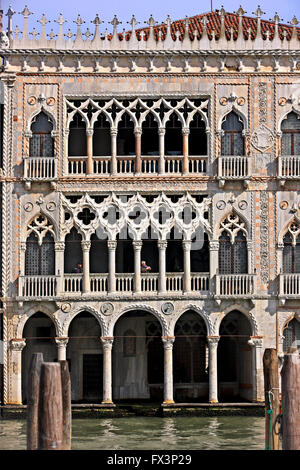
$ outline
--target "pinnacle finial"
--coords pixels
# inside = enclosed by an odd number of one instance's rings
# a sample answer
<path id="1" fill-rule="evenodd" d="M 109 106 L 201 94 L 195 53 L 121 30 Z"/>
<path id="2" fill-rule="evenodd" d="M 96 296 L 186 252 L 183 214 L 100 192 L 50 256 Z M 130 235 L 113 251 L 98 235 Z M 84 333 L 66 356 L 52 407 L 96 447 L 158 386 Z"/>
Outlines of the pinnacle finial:
<path id="1" fill-rule="evenodd" d="M 80 14 L 79 13 L 75 22 L 75 20 L 73 21 L 76 25 L 77 24 L 78 27 L 82 25 L 82 24 L 86 22 L 81 18 Z"/>
<path id="2" fill-rule="evenodd" d="M 44 26 L 51 21 L 47 20 L 47 19 L 44 13 L 42 15 L 42 18 L 39 20 L 36 21 L 42 24 L 42 26 Z"/>
<path id="3" fill-rule="evenodd" d="M 260 7 L 260 5 L 258 5 L 258 7 L 256 11 L 251 13 L 254 14 L 259 18 L 261 18 L 262 15 L 265 14 Z"/>
<path id="4" fill-rule="evenodd" d="M 96 16 L 94 20 L 90 22 L 96 25 L 99 25 L 103 23 L 103 22 L 105 22 L 100 19 L 98 14 L 96 14 Z"/>
<path id="5" fill-rule="evenodd" d="M 282 21 L 284 20 L 280 18 L 277 12 L 276 11 L 273 19 L 270 19 L 270 21 L 273 21 L 276 25 L 281 21 Z"/>
<path id="6" fill-rule="evenodd" d="M 114 17 L 112 21 L 110 22 L 109 23 L 113 25 L 113 27 L 114 33 L 117 29 L 117 27 L 120 23 L 121 24 L 123 23 L 119 21 L 116 14 L 115 16 L 114 14 Z"/>
<path id="7" fill-rule="evenodd" d="M 27 18 L 32 14 L 34 13 L 32 12 L 30 12 L 27 6 L 26 4 L 22 12 L 19 13 L 21 14 L 25 17 L 23 18 Z"/>
<path id="8" fill-rule="evenodd" d="M 296 16 L 294 14 L 294 16 L 290 22 L 290 24 L 292 24 L 295 28 L 299 23 L 299 21 L 298 21 Z"/>
<path id="9" fill-rule="evenodd" d="M 244 15 L 246 13 L 248 13 L 242 8 L 241 4 L 239 8 L 236 13 L 235 11 L 234 13 L 236 14 L 240 16 L 240 17 Z"/>
<path id="10" fill-rule="evenodd" d="M 154 19 L 152 15 L 153 14 L 151 14 L 147 22 L 146 20 L 144 23 L 148 24 L 150 28 L 155 26 L 157 23 Z"/>
<path id="11" fill-rule="evenodd" d="M 224 8 L 224 5 L 221 5 L 221 9 L 219 11 L 219 15 L 224 18 L 226 14 L 226 12 Z"/>
<path id="12" fill-rule="evenodd" d="M 60 13 L 60 15 L 58 19 L 53 21 L 57 23 L 60 25 L 62 25 L 66 22 L 68 21 L 64 19 L 62 13 Z"/>
<path id="13" fill-rule="evenodd" d="M 141 23 L 137 21 L 134 14 L 133 16 L 132 14 L 132 17 L 130 21 L 128 22 L 127 23 L 131 25 L 133 30 L 134 30 L 136 25 Z"/>
<path id="14" fill-rule="evenodd" d="M 171 17 L 170 19 L 170 15 L 168 15 L 166 20 L 165 23 L 167 26 L 168 27 L 170 27 L 172 22 Z"/>
<path id="15" fill-rule="evenodd" d="M 6 14 L 6 17 L 7 15 L 10 19 L 16 12 L 12 9 L 11 5 L 10 5 Z"/>

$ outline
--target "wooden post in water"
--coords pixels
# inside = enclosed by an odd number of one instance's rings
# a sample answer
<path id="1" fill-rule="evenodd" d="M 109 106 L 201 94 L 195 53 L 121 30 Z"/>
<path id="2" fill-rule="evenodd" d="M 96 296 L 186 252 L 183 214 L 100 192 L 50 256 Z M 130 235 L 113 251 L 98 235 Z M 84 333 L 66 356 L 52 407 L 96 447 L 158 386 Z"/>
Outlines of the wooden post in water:
<path id="1" fill-rule="evenodd" d="M 41 367 L 40 390 L 38 423 L 39 443 L 39 450 L 63 450 L 63 420 L 62 397 L 61 374 L 61 365 L 58 363 L 43 363 Z"/>
<path id="2" fill-rule="evenodd" d="M 43 361 L 43 353 L 34 353 L 32 356 L 29 372 L 27 392 L 27 450 L 38 450 L 38 411 L 39 397 L 40 379 L 41 365 Z"/>
<path id="3" fill-rule="evenodd" d="M 276 424 L 276 419 L 280 412 L 279 387 L 279 375 L 277 351 L 274 349 L 266 349 L 263 357 L 264 379 L 265 401 L 265 446 L 267 450 L 278 450 L 279 448 L 278 424 Z"/>
<path id="4" fill-rule="evenodd" d="M 285 354 L 283 367 L 281 371 L 282 381 L 282 450 L 300 450 L 300 358 L 298 350 L 291 350 L 286 356 Z"/>
<path id="5" fill-rule="evenodd" d="M 63 420 L 63 447 L 62 445 L 63 450 L 71 450 L 71 432 L 72 426 L 71 403 L 71 383 L 69 369 L 67 360 L 63 360 L 59 361 L 61 368 L 61 373 L 62 395 Z"/>

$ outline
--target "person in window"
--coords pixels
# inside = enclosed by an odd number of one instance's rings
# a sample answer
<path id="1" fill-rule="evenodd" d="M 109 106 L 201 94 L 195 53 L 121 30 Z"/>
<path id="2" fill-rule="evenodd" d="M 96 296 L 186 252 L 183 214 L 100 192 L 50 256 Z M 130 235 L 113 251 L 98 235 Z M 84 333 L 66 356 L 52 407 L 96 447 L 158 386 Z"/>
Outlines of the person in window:
<path id="1" fill-rule="evenodd" d="M 141 272 L 143 273 L 151 271 L 151 267 L 146 264 L 146 261 L 142 261 L 141 264 Z"/>
<path id="2" fill-rule="evenodd" d="M 82 270 L 82 264 L 78 263 L 77 264 L 77 265 L 75 269 L 75 273 L 80 273 L 84 272 Z"/>

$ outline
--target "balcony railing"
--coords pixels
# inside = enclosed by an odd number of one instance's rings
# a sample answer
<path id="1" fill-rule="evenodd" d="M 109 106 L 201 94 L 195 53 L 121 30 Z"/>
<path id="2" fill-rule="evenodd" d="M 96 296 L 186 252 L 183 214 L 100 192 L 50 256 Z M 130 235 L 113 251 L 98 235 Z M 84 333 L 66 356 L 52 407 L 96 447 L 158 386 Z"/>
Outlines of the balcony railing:
<path id="1" fill-rule="evenodd" d="M 117 175 L 132 175 L 136 174 L 136 156 L 132 155 L 126 156 L 117 156 L 116 161 L 116 171 Z M 140 172 L 143 174 L 160 174 L 160 157 L 157 155 L 142 155 L 140 163 Z M 208 165 L 208 156 L 188 156 L 188 173 L 196 175 L 206 174 Z M 181 175 L 183 171 L 183 156 L 164 156 L 163 171 L 166 174 L 177 174 Z M 86 175 L 87 169 L 87 156 L 68 157 L 68 174 L 73 175 Z M 98 175 L 105 175 L 110 176 L 112 170 L 111 157 L 93 157 L 93 174 Z"/>
<path id="2" fill-rule="evenodd" d="M 57 276 L 38 276 L 19 276 L 19 297 L 25 297 L 36 298 L 55 297 L 57 294 Z"/>
<path id="3" fill-rule="evenodd" d="M 27 181 L 52 181 L 57 179 L 57 161 L 58 161 L 56 157 L 25 157 L 24 160 L 24 179 Z"/>
<path id="4" fill-rule="evenodd" d="M 73 294 L 77 294 L 82 292 L 82 274 L 65 274 L 64 277 L 64 289 L 65 293 Z"/>
<path id="5" fill-rule="evenodd" d="M 231 298 L 242 297 L 252 297 L 255 292 L 256 274 L 225 274 L 223 275 L 216 275 L 216 296 L 219 297 Z"/>
<path id="6" fill-rule="evenodd" d="M 300 156 L 279 156 L 278 159 L 278 177 L 283 180 L 290 179 L 300 179 Z"/>
<path id="7" fill-rule="evenodd" d="M 141 276 L 141 288 L 142 292 L 157 292 L 158 290 L 158 283 L 159 275 L 155 273 L 142 273 Z"/>
<path id="8" fill-rule="evenodd" d="M 279 279 L 279 296 L 281 297 L 292 298 L 299 298 L 300 296 L 300 273 L 298 274 L 280 274 Z"/>
<path id="9" fill-rule="evenodd" d="M 209 277 L 209 273 L 192 273 L 191 276 L 191 291 L 196 292 L 208 292 L 210 289 Z"/>
<path id="10" fill-rule="evenodd" d="M 218 158 L 218 179 L 222 182 L 226 180 L 243 180 L 247 181 L 251 176 L 251 158 L 244 156 L 222 156 Z"/>

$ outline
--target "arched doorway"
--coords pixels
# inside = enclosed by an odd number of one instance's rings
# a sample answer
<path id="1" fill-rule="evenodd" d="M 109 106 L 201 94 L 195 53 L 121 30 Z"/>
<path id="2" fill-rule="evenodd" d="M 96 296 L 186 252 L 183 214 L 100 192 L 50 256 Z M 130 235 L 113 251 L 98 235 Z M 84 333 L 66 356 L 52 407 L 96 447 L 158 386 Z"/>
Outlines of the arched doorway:
<path id="1" fill-rule="evenodd" d="M 175 328 L 175 339 L 173 352 L 174 378 L 174 383 L 175 401 L 183 402 L 184 401 L 194 401 L 207 399 L 208 395 L 208 357 L 207 334 L 207 329 L 204 320 L 196 312 L 189 310 L 182 315 L 177 322 Z"/>
<path id="2" fill-rule="evenodd" d="M 32 354 L 39 352 L 43 354 L 43 358 L 45 362 L 52 362 L 57 360 L 57 348 L 55 342 L 55 327 L 52 321 L 48 316 L 41 312 L 38 312 L 30 317 L 25 324 L 22 337 L 26 339 L 26 345 L 22 352 L 22 391 L 23 403 L 27 403 L 27 393 L 28 375 L 31 362 Z"/>
<path id="3" fill-rule="evenodd" d="M 114 400 L 136 399 L 145 400 L 155 400 L 162 401 L 163 395 L 164 373 L 164 354 L 162 341 L 161 337 L 162 333 L 160 322 L 151 314 L 145 311 L 132 311 L 122 316 L 117 322 L 114 329 L 113 362 L 113 396 Z"/>
<path id="4" fill-rule="evenodd" d="M 71 387 L 72 401 L 81 402 L 102 402 L 103 380 L 103 355 L 101 339 L 101 327 L 97 319 L 89 312 L 84 311 L 78 314 L 70 323 L 68 336 L 69 340 L 67 348 L 67 359 L 69 363 L 71 378 Z"/>
<path id="5" fill-rule="evenodd" d="M 220 338 L 218 346 L 218 376 L 219 398 L 222 401 L 236 401 L 240 399 L 247 400 L 251 400 L 253 396 L 252 361 L 252 352 L 251 347 L 248 343 L 251 335 L 251 326 L 249 320 L 241 312 L 234 310 L 226 315 L 222 321 L 220 327 Z"/>

